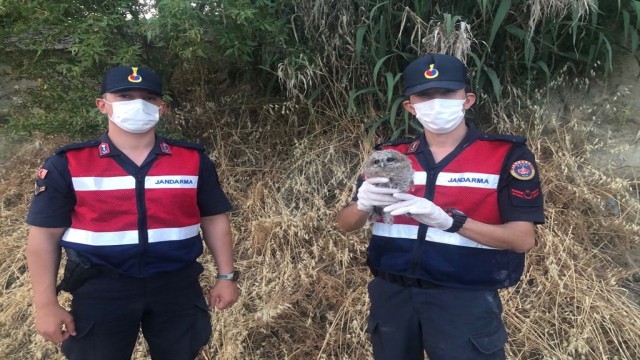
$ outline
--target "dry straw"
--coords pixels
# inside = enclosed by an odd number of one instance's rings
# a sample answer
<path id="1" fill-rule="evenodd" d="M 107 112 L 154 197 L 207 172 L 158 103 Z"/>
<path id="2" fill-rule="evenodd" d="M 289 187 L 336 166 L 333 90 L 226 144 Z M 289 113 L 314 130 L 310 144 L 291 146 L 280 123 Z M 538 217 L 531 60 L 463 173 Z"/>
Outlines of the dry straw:
<path id="1" fill-rule="evenodd" d="M 590 12 L 597 11 L 597 1 L 591 0 L 529 0 L 528 4 L 530 8 L 531 18 L 529 24 L 531 30 L 535 28 L 542 21 L 546 19 L 560 18 L 569 12 L 572 12 L 574 17 L 573 21 L 578 21 L 579 19 L 587 16 Z"/>

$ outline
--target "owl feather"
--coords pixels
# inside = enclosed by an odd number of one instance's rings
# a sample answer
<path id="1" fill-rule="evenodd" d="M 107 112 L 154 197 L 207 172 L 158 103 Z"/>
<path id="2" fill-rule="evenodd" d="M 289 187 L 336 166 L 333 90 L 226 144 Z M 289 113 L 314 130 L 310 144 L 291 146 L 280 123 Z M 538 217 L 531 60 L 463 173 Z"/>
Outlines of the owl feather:
<path id="1" fill-rule="evenodd" d="M 389 149 L 373 152 L 365 161 L 363 167 L 363 172 L 365 179 L 380 177 L 388 178 L 390 182 L 376 185 L 381 187 L 398 189 L 402 192 L 407 192 L 413 184 L 413 177 L 414 171 L 408 157 L 398 151 Z M 375 207 L 371 215 L 370 220 L 374 221 L 381 217 L 385 223 L 389 224 L 393 223 L 392 216 L 388 213 L 384 213 L 381 207 Z"/>

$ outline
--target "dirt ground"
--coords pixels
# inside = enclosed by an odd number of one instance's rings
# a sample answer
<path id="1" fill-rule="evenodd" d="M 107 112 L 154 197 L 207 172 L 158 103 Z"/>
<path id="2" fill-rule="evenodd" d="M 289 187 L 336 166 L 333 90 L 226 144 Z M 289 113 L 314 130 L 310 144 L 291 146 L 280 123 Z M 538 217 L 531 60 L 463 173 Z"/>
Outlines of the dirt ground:
<path id="1" fill-rule="evenodd" d="M 628 180 L 629 184 L 629 190 L 640 202 L 640 67 L 639 60 L 632 56 L 619 56 L 613 66 L 612 76 L 606 81 L 595 82 L 581 101 L 587 106 L 595 105 L 595 111 L 585 115 L 584 120 L 592 123 L 594 136 L 599 146 L 590 152 L 590 159 L 593 164 L 601 168 L 605 173 Z M 636 248 L 621 254 L 608 254 L 618 265 L 630 271 L 640 269 L 640 248 Z M 625 287 L 630 290 L 636 303 L 640 304 L 640 276 L 634 276 L 631 281 L 626 282 Z M 604 206 L 614 213 L 619 212 L 615 199 L 610 198 Z M 575 100 L 577 105 L 581 102 Z"/>
<path id="2" fill-rule="evenodd" d="M 28 87 L 33 85 L 33 82 L 25 80 L 16 80 L 10 79 L 9 75 L 11 70 L 7 65 L 0 63 L 0 126 L 6 122 L 9 115 L 9 108 L 19 102 L 21 98 L 20 92 Z M 0 131 L 0 166 L 4 165 L 10 157 L 12 153 L 12 149 L 19 141 L 19 139 L 10 138 L 5 132 Z"/>
<path id="3" fill-rule="evenodd" d="M 603 146 L 592 154 L 593 163 L 609 170 L 617 176 L 635 181 L 637 191 L 637 182 L 640 177 L 640 69 L 639 60 L 631 56 L 621 56 L 613 66 L 613 72 L 609 80 L 594 83 L 585 99 L 585 102 L 593 101 L 598 107 L 598 111 L 593 114 L 596 118 L 593 125 L 600 137 Z"/>

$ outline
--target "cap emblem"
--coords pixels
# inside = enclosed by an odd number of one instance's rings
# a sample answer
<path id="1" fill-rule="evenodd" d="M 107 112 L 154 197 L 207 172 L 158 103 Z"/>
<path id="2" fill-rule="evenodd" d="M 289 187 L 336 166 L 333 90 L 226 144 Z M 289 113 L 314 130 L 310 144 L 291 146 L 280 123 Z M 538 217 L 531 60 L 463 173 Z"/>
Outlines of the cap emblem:
<path id="1" fill-rule="evenodd" d="M 439 71 L 433 67 L 436 65 L 432 64 L 431 64 L 429 69 L 424 73 L 425 78 L 430 79 L 436 78 L 439 74 Z"/>
<path id="2" fill-rule="evenodd" d="M 129 75 L 128 80 L 130 82 L 137 83 L 142 81 L 142 77 L 139 75 L 137 75 L 137 73 L 138 67 L 132 67 L 132 73 L 133 74 Z"/>

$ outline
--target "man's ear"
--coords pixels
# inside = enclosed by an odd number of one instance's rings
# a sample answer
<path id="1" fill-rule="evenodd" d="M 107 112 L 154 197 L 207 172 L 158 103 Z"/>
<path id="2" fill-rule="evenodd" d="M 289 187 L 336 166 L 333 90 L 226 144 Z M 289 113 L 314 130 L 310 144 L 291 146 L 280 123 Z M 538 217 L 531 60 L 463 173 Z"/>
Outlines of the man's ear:
<path id="1" fill-rule="evenodd" d="M 101 113 L 107 115 L 108 115 L 108 112 L 106 108 L 107 106 L 106 100 L 103 98 L 96 98 L 95 102 L 96 106 Z"/>
<path id="2" fill-rule="evenodd" d="M 468 109 L 475 103 L 476 99 L 476 94 L 472 93 L 466 93 L 466 97 L 463 106 L 465 110 Z"/>
<path id="3" fill-rule="evenodd" d="M 168 106 L 165 102 L 161 102 L 163 103 L 159 106 L 159 115 L 161 116 L 168 111 Z"/>
<path id="4" fill-rule="evenodd" d="M 403 102 L 403 106 L 406 111 L 414 115 L 415 116 L 416 114 L 415 109 L 411 103 L 410 100 L 406 100 Z"/>

